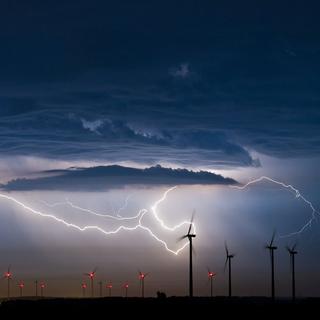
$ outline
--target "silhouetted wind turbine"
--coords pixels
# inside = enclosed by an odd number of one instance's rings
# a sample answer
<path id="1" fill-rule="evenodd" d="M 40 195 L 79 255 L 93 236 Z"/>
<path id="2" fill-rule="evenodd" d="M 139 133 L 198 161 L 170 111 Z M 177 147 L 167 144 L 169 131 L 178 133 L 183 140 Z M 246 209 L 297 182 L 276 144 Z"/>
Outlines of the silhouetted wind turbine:
<path id="1" fill-rule="evenodd" d="M 123 287 L 125 290 L 125 296 L 127 299 L 128 295 L 128 291 L 129 285 L 127 281 L 123 286 Z"/>
<path id="2" fill-rule="evenodd" d="M 271 271 L 271 297 L 273 301 L 275 298 L 275 293 L 274 276 L 274 250 L 277 250 L 278 248 L 278 247 L 273 245 L 275 236 L 276 236 L 276 232 L 274 231 L 272 235 L 271 241 L 266 245 L 266 249 L 268 249 L 270 253 Z"/>
<path id="3" fill-rule="evenodd" d="M 270 253 L 271 265 L 271 296 L 273 301 L 275 298 L 275 285 L 274 268 L 274 250 L 278 249 L 277 248 L 277 246 L 274 246 L 274 241 L 276 233 L 274 231 L 270 242 L 270 243 L 266 245 L 266 249 L 268 249 Z"/>
<path id="4" fill-rule="evenodd" d="M 193 297 L 193 260 L 192 262 L 193 252 L 192 239 L 196 237 L 196 235 L 194 232 L 193 222 L 195 213 L 195 210 L 192 214 L 190 222 L 189 227 L 187 234 L 178 239 L 179 241 L 183 239 L 188 238 L 189 242 L 189 296 L 192 297 Z M 191 233 L 191 229 L 193 229 L 193 233 Z"/>
<path id="5" fill-rule="evenodd" d="M 235 254 L 230 254 L 229 251 L 227 244 L 228 243 L 225 243 L 226 261 L 225 259 L 224 271 L 226 268 L 228 264 L 228 296 L 231 297 L 232 295 L 232 270 L 231 265 L 232 267 L 231 261 L 233 257 L 234 259 Z"/>
<path id="6" fill-rule="evenodd" d="M 208 279 L 210 282 L 210 296 L 212 299 L 213 293 L 213 279 L 216 275 L 217 274 L 211 271 L 209 270 L 211 269 L 207 268 L 208 272 Z"/>
<path id="7" fill-rule="evenodd" d="M 144 273 L 140 271 L 139 272 L 139 276 L 141 291 L 141 297 L 144 298 L 144 283 L 145 279 L 148 275 L 150 273 Z"/>
<path id="8" fill-rule="evenodd" d="M 99 293 L 100 299 L 102 296 L 102 288 L 103 284 L 102 281 L 99 281 Z"/>
<path id="9" fill-rule="evenodd" d="M 108 290 L 109 296 L 110 298 L 111 296 L 112 291 L 112 287 L 113 287 L 111 282 L 106 285 L 106 286 Z"/>
<path id="10" fill-rule="evenodd" d="M 20 281 L 18 285 L 19 286 L 20 296 L 21 298 L 23 295 L 24 282 L 22 281 Z"/>
<path id="11" fill-rule="evenodd" d="M 38 280 L 35 280 L 35 296 L 38 297 Z"/>
<path id="12" fill-rule="evenodd" d="M 45 284 L 43 281 L 40 283 L 41 297 L 42 299 L 44 295 L 43 292 L 44 294 L 44 289 L 46 285 Z"/>
<path id="13" fill-rule="evenodd" d="M 94 297 L 94 278 L 97 270 L 97 266 L 95 269 L 94 267 L 94 270 L 88 273 L 83 274 L 87 276 L 90 278 L 91 286 L 91 297 Z"/>
<path id="14" fill-rule="evenodd" d="M 9 266 L 6 273 L 4 274 L 4 278 L 8 279 L 7 280 L 7 296 L 9 300 L 10 297 L 10 282 L 12 279 L 12 273 L 10 269 L 11 269 L 11 266 Z"/>
<path id="15" fill-rule="evenodd" d="M 297 243 L 290 248 L 289 246 L 286 247 L 288 252 L 289 252 L 290 256 L 291 269 L 292 283 L 292 299 L 294 302 L 296 297 L 295 290 L 295 256 L 298 252 L 296 250 Z"/>
<path id="16" fill-rule="evenodd" d="M 82 296 L 85 297 L 86 295 L 86 291 L 87 285 L 84 281 L 81 285 L 82 289 Z"/>

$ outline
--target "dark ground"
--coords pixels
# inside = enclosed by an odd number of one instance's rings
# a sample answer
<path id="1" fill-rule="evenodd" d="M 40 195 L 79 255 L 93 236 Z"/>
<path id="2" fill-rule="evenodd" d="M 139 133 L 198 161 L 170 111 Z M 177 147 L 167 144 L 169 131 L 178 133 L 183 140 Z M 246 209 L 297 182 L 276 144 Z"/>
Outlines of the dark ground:
<path id="1" fill-rule="evenodd" d="M 0 314 L 13 314 L 17 312 L 26 315 L 44 316 L 63 315 L 69 314 L 90 315 L 94 314 L 105 315 L 106 318 L 111 315 L 115 315 L 121 318 L 125 316 L 154 319 L 161 317 L 161 318 L 170 319 L 173 312 L 177 313 L 181 316 L 189 316 L 193 315 L 201 318 L 219 318 L 231 315 L 259 318 L 263 318 L 266 316 L 276 317 L 280 315 L 289 316 L 312 316 L 318 318 L 317 314 L 320 307 L 320 298 L 309 298 L 299 299 L 294 303 L 288 299 L 279 299 L 273 302 L 268 298 L 258 297 L 237 297 L 230 299 L 225 297 L 205 298 L 200 297 L 191 299 L 182 297 L 156 298 L 118 298 L 77 299 L 50 298 L 38 299 L 33 298 L 2 300 L 0 308 Z"/>

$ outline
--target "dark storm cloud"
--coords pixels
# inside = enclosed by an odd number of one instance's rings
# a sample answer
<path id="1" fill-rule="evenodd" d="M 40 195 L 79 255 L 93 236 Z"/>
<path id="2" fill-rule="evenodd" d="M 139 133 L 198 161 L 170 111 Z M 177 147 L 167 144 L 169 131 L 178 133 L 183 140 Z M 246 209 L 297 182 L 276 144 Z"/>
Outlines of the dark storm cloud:
<path id="1" fill-rule="evenodd" d="M 13 180 L 2 186 L 2 189 L 7 191 L 20 190 L 77 190 L 94 191 L 120 187 L 127 185 L 182 185 L 201 184 L 205 185 L 220 184 L 232 185 L 238 182 L 230 178 L 226 178 L 220 175 L 204 171 L 195 172 L 184 169 L 173 169 L 157 166 L 144 169 L 140 169 L 118 166 L 99 166 L 101 167 L 83 168 L 75 168 L 64 170 L 53 170 L 43 173 L 51 176 L 32 179 L 19 179 Z"/>
<path id="2" fill-rule="evenodd" d="M 228 137 L 225 133 L 218 130 L 202 129 L 201 126 L 185 130 L 184 123 L 180 124 L 178 118 L 175 126 L 163 126 L 161 122 L 166 122 L 166 116 L 158 112 L 159 123 L 153 125 L 148 120 L 149 111 L 145 113 L 147 118 L 141 117 L 142 123 L 136 117 L 134 108 L 130 111 L 124 112 L 120 109 L 107 109 L 105 113 L 103 108 L 82 108 L 82 110 L 73 107 L 63 108 L 50 107 L 31 111 L 7 115 L 1 117 L 0 147 L 3 153 L 13 155 L 30 155 L 42 157 L 75 160 L 73 159 L 96 160 L 113 162 L 122 161 L 132 161 L 145 164 L 155 164 L 162 161 L 171 162 L 183 165 L 198 165 L 260 166 L 259 161 L 252 158 L 247 150 Z M 143 114 L 143 108 L 139 108 Z"/>
<path id="3" fill-rule="evenodd" d="M 2 45 L 0 53 L 0 148 L 4 155 L 33 155 L 49 158 L 108 161 L 114 163 L 127 160 L 147 164 L 153 164 L 163 161 L 191 166 L 257 166 L 260 162 L 251 155 L 252 150 L 277 157 L 303 157 L 316 155 L 320 152 L 319 111 L 320 96 L 319 65 L 320 45 L 318 39 L 320 29 L 316 2 L 306 5 L 290 1 L 253 3 L 246 1 L 217 2 L 208 1 L 163 1 L 122 1 L 116 2 L 71 0 L 62 2 L 33 0 L 1 2 L 0 36 Z"/>

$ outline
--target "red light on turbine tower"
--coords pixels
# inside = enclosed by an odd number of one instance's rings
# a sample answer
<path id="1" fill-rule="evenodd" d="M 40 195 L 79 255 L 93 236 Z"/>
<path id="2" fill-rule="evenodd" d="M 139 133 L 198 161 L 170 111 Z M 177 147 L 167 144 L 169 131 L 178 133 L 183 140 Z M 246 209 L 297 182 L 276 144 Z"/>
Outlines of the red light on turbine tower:
<path id="1" fill-rule="evenodd" d="M 208 268 L 207 267 L 208 273 L 207 271 L 208 277 L 208 281 L 210 281 L 210 296 L 212 299 L 213 295 L 213 279 L 216 275 L 217 274 L 213 272 Z"/>
<path id="2" fill-rule="evenodd" d="M 140 273 L 139 276 L 140 279 L 144 279 L 146 276 L 146 274 L 142 273 Z"/>
<path id="3" fill-rule="evenodd" d="M 209 273 L 208 271 L 208 276 L 209 278 L 213 278 L 216 274 L 216 273 L 210 271 Z"/>
<path id="4" fill-rule="evenodd" d="M 91 295 L 93 298 L 94 294 L 94 276 L 95 278 L 97 268 L 94 268 L 94 270 L 88 273 L 85 273 L 84 275 L 89 277 L 90 278 L 91 288 Z"/>
<path id="5" fill-rule="evenodd" d="M 82 283 L 82 288 L 84 289 L 88 288 L 87 287 L 86 283 Z"/>
<path id="6" fill-rule="evenodd" d="M 45 283 L 41 283 L 40 286 L 42 289 L 45 288 Z"/>
<path id="7" fill-rule="evenodd" d="M 123 287 L 125 290 L 125 296 L 127 299 L 128 295 L 128 291 L 129 285 L 127 281 L 123 286 Z"/>
<path id="8" fill-rule="evenodd" d="M 18 284 L 20 291 L 20 297 L 22 297 L 24 285 L 24 282 L 22 281 L 21 280 Z"/>
<path id="9" fill-rule="evenodd" d="M 141 296 L 144 297 L 144 285 L 145 279 L 149 273 L 144 273 L 140 271 L 139 272 L 139 277 L 141 289 Z"/>

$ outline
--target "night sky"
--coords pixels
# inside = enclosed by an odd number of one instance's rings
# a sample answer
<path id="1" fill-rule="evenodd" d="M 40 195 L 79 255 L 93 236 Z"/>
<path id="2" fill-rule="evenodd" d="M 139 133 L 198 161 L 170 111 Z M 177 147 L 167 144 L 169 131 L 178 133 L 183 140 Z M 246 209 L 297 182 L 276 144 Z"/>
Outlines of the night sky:
<path id="1" fill-rule="evenodd" d="M 194 264 L 196 295 L 208 295 L 207 265 L 217 273 L 214 285 L 214 294 L 223 295 L 227 293 L 227 277 L 223 270 L 225 257 L 224 242 L 237 254 L 234 260 L 234 294 L 239 295 L 267 295 L 269 291 L 269 255 L 263 247 L 276 229 L 278 249 L 276 253 L 277 294 L 286 297 L 290 292 L 289 256 L 284 247 L 298 241 L 297 272 L 297 296 L 320 296 L 319 253 L 320 230 L 317 219 L 301 233 L 288 237 L 281 237 L 300 230 L 312 217 L 311 207 L 295 194 L 277 184 L 263 181 L 242 190 L 235 188 L 261 176 L 267 176 L 293 186 L 318 210 L 319 206 L 320 114 L 320 6 L 317 1 L 187 1 L 161 0 L 111 1 L 85 0 L 43 1 L 2 0 L 0 8 L 0 272 L 12 265 L 14 291 L 20 278 L 26 282 L 26 292 L 31 295 L 35 279 L 46 281 L 48 294 L 62 296 L 80 296 L 83 274 L 98 266 L 97 280 L 114 282 L 114 295 L 120 295 L 122 283 L 130 281 L 129 295 L 138 295 L 138 269 L 150 272 L 145 292 L 152 297 L 159 288 L 169 295 L 187 294 L 188 264 L 187 248 L 175 256 L 143 229 L 106 235 L 97 230 L 80 231 L 47 217 L 36 215 L 7 197 L 11 197 L 34 209 L 80 226 L 96 225 L 106 230 L 117 229 L 124 222 L 95 215 L 91 212 L 131 218 L 142 209 L 149 211 L 144 223 L 175 252 L 182 244 L 175 241 L 188 230 L 186 225 L 172 232 L 163 229 L 151 214 L 153 205 L 169 188 L 177 186 L 158 207 L 158 213 L 169 227 L 189 219 L 196 209 L 197 236 L 194 242 L 196 253 Z M 4 281 L 0 287 L 0 296 L 6 296 L 6 285 Z M 128 220 L 128 226 L 134 226 L 138 220 Z"/>

